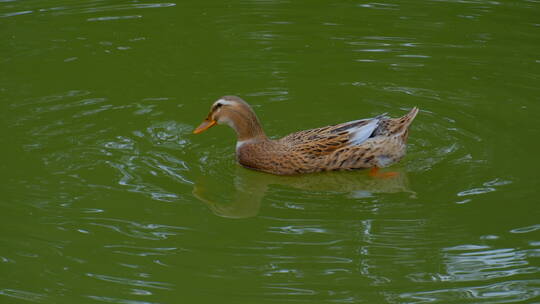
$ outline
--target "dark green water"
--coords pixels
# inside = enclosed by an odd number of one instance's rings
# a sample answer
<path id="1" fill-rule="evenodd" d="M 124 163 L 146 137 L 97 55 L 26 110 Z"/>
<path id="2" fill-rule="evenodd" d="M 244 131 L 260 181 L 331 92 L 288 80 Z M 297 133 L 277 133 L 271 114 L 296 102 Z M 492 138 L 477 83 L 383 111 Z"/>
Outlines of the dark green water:
<path id="1" fill-rule="evenodd" d="M 178 2 L 132 1 L 0 0 L 0 178 L 0 303 L 540 303 L 540 229 L 538 141 L 540 137 L 540 7 L 539 1 L 282 1 L 188 1 Z M 385 112 L 397 117 L 415 105 L 422 109 L 411 128 L 408 157 L 390 169 L 401 173 L 397 179 L 372 179 L 363 171 L 280 178 L 240 168 L 234 161 L 235 137 L 228 127 L 216 127 L 198 136 L 190 134 L 219 96 L 238 94 L 253 105 L 268 135 L 281 136 L 289 132 L 368 117 Z"/>

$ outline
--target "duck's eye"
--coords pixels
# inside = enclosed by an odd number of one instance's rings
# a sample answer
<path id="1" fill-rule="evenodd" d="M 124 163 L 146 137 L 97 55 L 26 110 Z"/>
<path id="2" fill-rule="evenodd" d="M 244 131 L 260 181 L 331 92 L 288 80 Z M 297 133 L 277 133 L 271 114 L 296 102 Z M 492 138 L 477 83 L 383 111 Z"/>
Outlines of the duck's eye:
<path id="1" fill-rule="evenodd" d="M 219 108 L 224 105 L 221 103 L 217 103 L 216 106 L 216 108 Z"/>

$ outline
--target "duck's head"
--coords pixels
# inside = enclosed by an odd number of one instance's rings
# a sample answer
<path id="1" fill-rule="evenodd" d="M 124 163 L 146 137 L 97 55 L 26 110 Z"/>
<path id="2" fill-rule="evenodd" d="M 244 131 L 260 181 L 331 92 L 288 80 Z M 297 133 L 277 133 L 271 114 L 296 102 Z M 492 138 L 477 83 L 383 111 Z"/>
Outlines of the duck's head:
<path id="1" fill-rule="evenodd" d="M 236 131 L 238 139 L 239 141 L 246 140 L 262 136 L 264 137 L 264 133 L 256 116 L 253 110 L 245 101 L 238 97 L 234 96 L 224 96 L 214 102 L 207 117 L 193 132 L 195 135 L 203 132 L 217 124 L 227 124 Z"/>

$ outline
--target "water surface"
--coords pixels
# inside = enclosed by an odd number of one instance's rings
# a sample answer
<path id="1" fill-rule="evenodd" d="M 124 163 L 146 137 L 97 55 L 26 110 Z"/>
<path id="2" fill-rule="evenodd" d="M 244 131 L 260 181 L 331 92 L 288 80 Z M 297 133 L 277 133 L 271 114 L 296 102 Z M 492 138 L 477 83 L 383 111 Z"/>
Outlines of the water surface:
<path id="1" fill-rule="evenodd" d="M 536 1 L 407 1 L 373 2 L 351 1 L 218 1 L 194 2 L 124 1 L 0 0 L 0 106 L 2 158 L 0 297 L 2 303 L 436 303 L 535 303 L 540 295 L 540 211 L 538 204 L 537 140 L 540 134 L 540 4 Z M 216 127 L 198 136 L 190 134 L 218 97 L 235 94 L 251 102 L 269 136 L 279 137 L 295 131 L 387 113 L 397 117 L 416 105 L 422 110 L 411 127 L 408 156 L 390 169 L 401 174 L 395 179 L 372 179 L 364 172 L 339 172 L 292 177 L 279 177 L 243 169 L 234 163 L 234 133 L 227 127 Z"/>

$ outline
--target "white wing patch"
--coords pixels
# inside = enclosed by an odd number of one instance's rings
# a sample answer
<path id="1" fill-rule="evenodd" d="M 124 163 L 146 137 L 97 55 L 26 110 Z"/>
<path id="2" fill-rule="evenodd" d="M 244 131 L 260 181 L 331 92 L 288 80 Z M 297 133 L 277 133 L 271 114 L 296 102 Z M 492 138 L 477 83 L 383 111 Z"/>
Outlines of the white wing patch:
<path id="1" fill-rule="evenodd" d="M 221 99 L 217 100 L 214 104 L 216 104 L 220 103 L 224 105 L 232 105 L 235 103 L 230 101 L 229 101 L 225 99 Z"/>
<path id="2" fill-rule="evenodd" d="M 359 145 L 361 144 L 369 138 L 374 131 L 378 125 L 379 121 L 379 119 L 374 118 L 367 124 L 362 126 L 349 129 L 348 131 L 351 136 L 350 143 L 351 141 L 351 145 Z"/>

